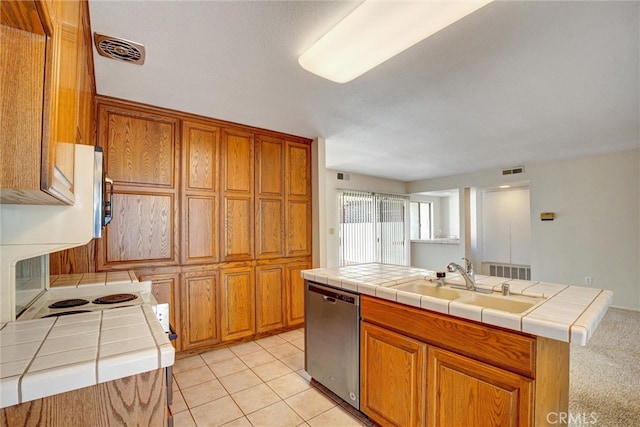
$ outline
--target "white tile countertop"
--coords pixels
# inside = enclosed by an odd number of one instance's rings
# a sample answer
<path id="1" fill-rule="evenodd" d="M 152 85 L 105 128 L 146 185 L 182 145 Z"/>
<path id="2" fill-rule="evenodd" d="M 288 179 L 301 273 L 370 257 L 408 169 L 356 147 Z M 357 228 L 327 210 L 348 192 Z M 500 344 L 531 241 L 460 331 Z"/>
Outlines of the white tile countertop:
<path id="1" fill-rule="evenodd" d="M 509 283 L 511 294 L 540 298 L 544 299 L 526 311 L 516 314 L 445 299 L 389 288 L 392 286 L 421 278 L 434 279 L 437 271 L 418 268 L 385 264 L 371 263 L 329 268 L 321 268 L 302 271 L 302 278 L 315 282 L 408 305 L 526 333 L 584 346 L 592 335 L 611 303 L 613 294 L 609 290 L 480 275 L 475 275 L 477 288 L 499 292 L 503 283 Z M 464 284 L 464 280 L 460 275 L 447 272 L 446 283 Z"/>
<path id="2" fill-rule="evenodd" d="M 65 295 L 75 287 L 74 295 L 90 295 L 98 289 L 108 289 L 113 292 L 132 291 L 140 292 L 142 303 L 136 305 L 126 306 L 64 316 L 21 320 L 0 325 L 0 409 L 9 406 L 170 366 L 174 364 L 175 351 L 168 337 L 157 318 L 150 300 L 150 282 L 138 282 L 136 277 L 123 272 L 120 276 L 101 273 L 86 275 L 64 275 L 51 278 L 52 283 L 63 286 L 50 288 L 45 295 Z"/>
<path id="3" fill-rule="evenodd" d="M 173 365 L 175 351 L 150 306 L 141 305 L 51 318 L 6 323 L 0 332 L 0 409 L 9 406 Z"/>

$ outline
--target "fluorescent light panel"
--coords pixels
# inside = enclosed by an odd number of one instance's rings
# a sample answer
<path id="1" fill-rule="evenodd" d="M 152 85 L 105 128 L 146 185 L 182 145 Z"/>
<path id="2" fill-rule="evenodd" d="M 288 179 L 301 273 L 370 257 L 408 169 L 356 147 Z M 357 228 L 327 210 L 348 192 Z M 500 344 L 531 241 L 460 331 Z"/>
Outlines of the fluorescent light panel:
<path id="1" fill-rule="evenodd" d="M 299 59 L 299 64 L 307 70 L 326 79 L 339 83 L 349 82 L 385 61 L 485 5 L 492 0 L 466 1 L 374 1 L 364 2 L 308 49 Z"/>

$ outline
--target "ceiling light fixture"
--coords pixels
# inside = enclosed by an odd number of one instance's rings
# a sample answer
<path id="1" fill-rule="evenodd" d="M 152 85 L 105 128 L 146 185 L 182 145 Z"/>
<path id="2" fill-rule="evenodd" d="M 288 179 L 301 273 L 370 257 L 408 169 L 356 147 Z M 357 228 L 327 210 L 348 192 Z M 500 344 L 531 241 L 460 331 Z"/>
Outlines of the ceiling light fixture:
<path id="1" fill-rule="evenodd" d="M 364 2 L 309 48 L 298 60 L 299 64 L 307 70 L 329 80 L 339 83 L 347 83 L 417 43 L 487 4 L 493 0 L 441 1 L 430 0 L 412 1 L 383 1 L 369 0 Z"/>

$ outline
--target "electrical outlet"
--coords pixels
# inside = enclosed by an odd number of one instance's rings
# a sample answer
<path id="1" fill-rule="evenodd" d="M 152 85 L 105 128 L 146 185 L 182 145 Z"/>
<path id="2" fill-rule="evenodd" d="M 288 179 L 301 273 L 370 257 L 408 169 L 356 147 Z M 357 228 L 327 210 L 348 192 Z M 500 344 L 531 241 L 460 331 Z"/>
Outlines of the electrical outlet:
<path id="1" fill-rule="evenodd" d="M 584 281 L 584 285 L 587 286 L 592 286 L 592 277 L 590 276 L 585 276 Z"/>

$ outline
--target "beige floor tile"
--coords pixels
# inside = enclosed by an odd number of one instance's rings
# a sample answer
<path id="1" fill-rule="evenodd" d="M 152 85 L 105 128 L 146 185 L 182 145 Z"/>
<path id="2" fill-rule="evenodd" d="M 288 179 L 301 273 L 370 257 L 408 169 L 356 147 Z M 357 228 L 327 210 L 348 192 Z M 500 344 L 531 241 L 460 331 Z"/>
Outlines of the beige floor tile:
<path id="1" fill-rule="evenodd" d="M 187 371 L 175 373 L 174 377 L 180 388 L 181 389 L 187 388 L 195 385 L 215 379 L 214 375 L 209 368 L 205 366 L 200 368 L 192 369 Z"/>
<path id="2" fill-rule="evenodd" d="M 304 368 L 305 356 L 303 351 L 299 353 L 284 357 L 280 359 L 283 363 L 292 369 L 292 370 L 297 371 Z"/>
<path id="3" fill-rule="evenodd" d="M 173 414 L 173 427 L 197 427 L 194 421 L 190 412 L 185 410 L 184 412 L 176 413 Z"/>
<path id="4" fill-rule="evenodd" d="M 230 395 L 237 392 L 254 386 L 262 383 L 262 381 L 254 372 L 249 369 L 236 373 L 226 376 L 220 378 L 220 381 Z"/>
<path id="5" fill-rule="evenodd" d="M 245 364 L 251 368 L 260 365 L 276 360 L 276 358 L 270 353 L 264 349 L 260 349 L 260 350 L 250 353 L 239 356 L 239 357 Z"/>
<path id="6" fill-rule="evenodd" d="M 237 419 L 243 416 L 242 412 L 231 397 L 227 396 L 191 409 L 191 413 L 194 420 L 198 427 L 207 426 L 218 426 Z"/>
<path id="7" fill-rule="evenodd" d="M 302 350 L 301 350 L 292 344 L 287 342 L 287 343 L 282 344 L 269 348 L 267 351 L 279 359 L 290 356 L 302 353 Z"/>
<path id="8" fill-rule="evenodd" d="M 174 364 L 172 370 L 174 374 L 177 373 L 182 372 L 193 369 L 206 366 L 204 361 L 199 355 L 195 355 L 181 359 L 177 359 Z"/>
<path id="9" fill-rule="evenodd" d="M 279 360 L 275 360 L 266 364 L 257 366 L 252 369 L 262 380 L 266 382 L 281 376 L 289 374 L 293 371 Z"/>
<path id="10" fill-rule="evenodd" d="M 228 348 L 223 348 L 204 353 L 200 355 L 204 361 L 208 364 L 212 364 L 223 360 L 230 359 L 237 356 Z"/>
<path id="11" fill-rule="evenodd" d="M 267 337 L 263 338 L 262 338 L 255 341 L 260 346 L 265 349 L 281 344 L 286 343 L 287 341 L 280 337 L 276 335 L 275 335 Z"/>
<path id="12" fill-rule="evenodd" d="M 289 342 L 294 341 L 297 339 L 304 338 L 304 328 L 299 328 L 301 329 L 297 329 L 281 333 L 278 336 Z"/>
<path id="13" fill-rule="evenodd" d="M 283 401 L 279 401 L 276 403 L 247 415 L 247 417 L 254 426 L 265 426 L 294 427 L 304 422 L 305 421 Z"/>
<path id="14" fill-rule="evenodd" d="M 209 366 L 215 375 L 219 378 L 239 372 L 248 369 L 248 368 L 239 358 L 235 357 L 230 359 L 223 360 L 219 362 L 214 363 Z"/>
<path id="15" fill-rule="evenodd" d="M 302 338 L 296 339 L 291 341 L 291 345 L 292 344 L 299 349 L 304 351 L 305 347 L 305 341 L 303 336 Z"/>
<path id="16" fill-rule="evenodd" d="M 272 389 L 283 399 L 290 397 L 300 392 L 308 389 L 312 387 L 309 382 L 305 380 L 295 372 L 290 373 L 267 382 L 267 385 Z"/>
<path id="17" fill-rule="evenodd" d="M 176 378 L 172 376 L 172 390 L 179 390 L 179 387 L 175 379 Z"/>
<path id="18" fill-rule="evenodd" d="M 281 400 L 266 384 L 263 383 L 258 385 L 231 395 L 233 399 L 245 414 L 249 414 Z"/>
<path id="19" fill-rule="evenodd" d="M 188 408 L 183 396 L 180 391 L 173 391 L 172 394 L 172 404 L 170 405 L 172 413 L 176 414 L 187 410 Z"/>
<path id="20" fill-rule="evenodd" d="M 252 425 L 249 420 L 245 417 L 242 417 L 224 424 L 220 427 L 252 427 Z"/>
<path id="21" fill-rule="evenodd" d="M 263 349 L 259 345 L 252 341 L 236 345 L 229 348 L 233 353 L 239 356 L 254 352 Z"/>
<path id="22" fill-rule="evenodd" d="M 333 401 L 321 392 L 314 388 L 312 388 L 285 399 L 285 402 L 295 410 L 305 421 L 309 421 L 311 418 L 315 417 L 333 407 L 337 405 L 337 403 Z"/>
<path id="23" fill-rule="evenodd" d="M 211 380 L 213 381 L 208 381 L 189 388 L 181 389 L 186 403 L 189 408 L 193 408 L 228 395 L 229 394 L 218 380 Z"/>
<path id="24" fill-rule="evenodd" d="M 353 417 L 343 408 L 339 406 L 336 406 L 306 421 L 311 427 L 334 427 L 338 426 L 345 427 L 352 427 L 367 426 L 368 424 L 363 423 Z"/>

